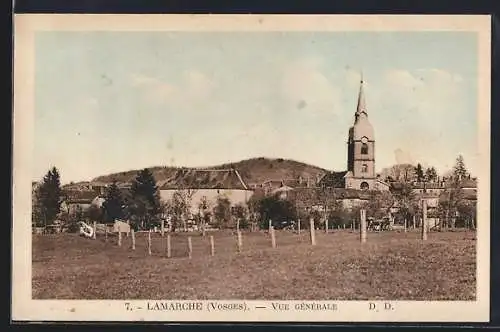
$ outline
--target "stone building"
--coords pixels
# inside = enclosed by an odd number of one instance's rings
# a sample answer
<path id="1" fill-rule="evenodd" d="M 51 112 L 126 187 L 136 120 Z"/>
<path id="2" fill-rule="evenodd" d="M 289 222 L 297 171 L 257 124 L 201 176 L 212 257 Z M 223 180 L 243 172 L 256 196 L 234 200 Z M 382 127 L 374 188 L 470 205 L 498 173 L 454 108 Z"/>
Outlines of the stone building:
<path id="1" fill-rule="evenodd" d="M 189 211 L 194 215 L 200 212 L 200 204 L 205 203 L 210 210 L 216 205 L 218 197 L 224 197 L 228 199 L 233 206 L 239 204 L 246 205 L 255 191 L 249 187 L 236 169 L 181 169 L 172 177 L 158 184 L 161 201 L 166 202 L 171 200 L 176 192 L 180 192 L 184 195 L 189 196 Z"/>
<path id="2" fill-rule="evenodd" d="M 319 182 L 319 187 L 327 187 L 366 190 L 388 191 L 390 187 L 387 183 L 383 181 L 376 175 L 375 166 L 375 140 L 374 129 L 369 120 L 366 104 L 363 85 L 363 80 L 361 80 L 354 123 L 349 129 L 347 143 L 348 147 L 347 152 L 347 170 L 340 172 L 330 172 L 324 175 Z"/>

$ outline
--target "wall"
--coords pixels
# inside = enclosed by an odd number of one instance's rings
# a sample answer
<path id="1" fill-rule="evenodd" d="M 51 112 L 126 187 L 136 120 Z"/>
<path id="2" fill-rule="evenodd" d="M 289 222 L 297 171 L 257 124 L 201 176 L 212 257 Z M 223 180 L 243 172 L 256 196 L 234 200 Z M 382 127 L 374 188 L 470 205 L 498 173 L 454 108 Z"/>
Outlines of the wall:
<path id="1" fill-rule="evenodd" d="M 362 182 L 367 182 L 369 185 L 369 189 L 374 189 L 376 180 L 372 179 L 351 178 L 350 178 L 346 178 L 346 187 L 348 188 L 357 189 L 359 190 Z"/>
<path id="2" fill-rule="evenodd" d="M 354 169 L 354 175 L 357 177 L 375 178 L 375 170 L 374 163 L 375 165 L 374 156 L 374 142 L 370 141 L 366 143 L 368 147 L 368 154 L 361 154 L 361 150 L 363 143 L 358 141 L 354 143 L 355 156 Z M 363 173 L 362 168 L 363 163 L 367 165 L 367 172 Z"/>
<path id="3" fill-rule="evenodd" d="M 253 194 L 253 190 L 231 189 L 198 189 L 194 191 L 191 201 L 191 213 L 195 214 L 198 213 L 198 208 L 201 201 L 203 197 L 206 197 L 207 201 L 209 204 L 209 208 L 211 211 L 216 204 L 218 196 L 225 196 L 230 200 L 232 205 L 241 204 L 246 204 L 250 198 Z M 166 190 L 160 190 L 160 197 L 163 202 L 169 201 L 177 190 L 170 189 Z"/>

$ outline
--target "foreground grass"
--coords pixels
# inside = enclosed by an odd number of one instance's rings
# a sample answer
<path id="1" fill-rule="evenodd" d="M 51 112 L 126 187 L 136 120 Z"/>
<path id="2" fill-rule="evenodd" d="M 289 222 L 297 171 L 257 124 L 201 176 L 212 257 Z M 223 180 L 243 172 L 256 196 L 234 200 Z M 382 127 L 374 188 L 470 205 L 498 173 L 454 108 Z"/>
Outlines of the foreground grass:
<path id="1" fill-rule="evenodd" d="M 300 235 L 287 232 L 276 232 L 277 248 L 272 249 L 269 236 L 265 233 L 243 233 L 243 252 L 237 254 L 235 237 L 229 233 L 215 233 L 215 257 L 209 255 L 209 238 L 192 233 L 193 259 L 187 257 L 187 235 L 172 234 L 172 259 L 165 256 L 165 240 L 153 234 L 151 256 L 147 255 L 146 234 L 138 234 L 135 252 L 130 249 L 131 239 L 124 237 L 122 247 L 116 247 L 116 237 L 110 237 L 106 243 L 101 236 L 96 240 L 86 239 L 73 234 L 33 236 L 33 272 L 32 287 L 34 299 L 204 299 L 323 300 L 474 300 L 476 284 L 475 232 L 430 233 L 427 242 L 420 241 L 418 232 L 399 233 L 393 232 L 369 233 L 367 243 L 360 245 L 358 234 L 346 230 L 327 234 L 317 231 L 317 246 L 310 246 L 306 232 Z"/>

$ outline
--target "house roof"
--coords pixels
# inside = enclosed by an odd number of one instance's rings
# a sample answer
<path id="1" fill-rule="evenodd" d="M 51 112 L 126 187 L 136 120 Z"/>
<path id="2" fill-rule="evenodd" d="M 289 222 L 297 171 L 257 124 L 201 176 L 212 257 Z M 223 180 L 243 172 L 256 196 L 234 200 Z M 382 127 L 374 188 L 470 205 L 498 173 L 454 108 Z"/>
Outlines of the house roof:
<path id="1" fill-rule="evenodd" d="M 65 200 L 66 204 L 92 204 L 93 200 L 93 199 L 73 199 L 69 200 Z"/>
<path id="2" fill-rule="evenodd" d="M 409 184 L 415 189 L 446 189 L 452 186 L 451 182 L 447 181 L 442 181 L 438 182 L 415 182 Z M 466 189 L 473 189 L 477 188 L 477 183 L 476 179 L 465 179 L 460 182 L 461 188 Z M 398 189 L 402 188 L 404 184 L 400 182 L 391 182 L 390 184 L 393 189 Z"/>
<path id="3" fill-rule="evenodd" d="M 87 191 L 71 190 L 64 190 L 65 201 L 69 203 L 73 203 L 77 202 L 88 201 L 90 202 L 98 196 L 100 195 L 100 192 L 96 190 Z"/>
<path id="4" fill-rule="evenodd" d="M 273 190 L 272 193 L 285 192 L 290 191 L 295 189 L 289 186 L 284 185 L 280 187 Z"/>
<path id="5" fill-rule="evenodd" d="M 336 188 L 343 188 L 345 184 L 345 180 L 344 178 L 348 171 L 344 171 L 340 172 L 329 172 L 324 175 L 320 180 L 319 182 L 320 186 Z"/>
<path id="6" fill-rule="evenodd" d="M 344 199 L 351 199 L 368 200 L 370 196 L 370 191 L 364 191 L 348 188 L 331 188 L 329 192 L 330 194 L 335 195 L 336 198 L 341 200 Z M 307 203 L 311 203 L 319 200 L 319 196 L 325 189 L 318 187 L 313 188 L 298 188 L 292 191 L 294 198 L 300 201 Z"/>
<path id="7" fill-rule="evenodd" d="M 231 189 L 250 190 L 245 182 L 236 169 L 224 169 L 220 170 L 216 169 L 180 169 L 171 177 L 157 184 L 160 190 L 196 189 Z"/>

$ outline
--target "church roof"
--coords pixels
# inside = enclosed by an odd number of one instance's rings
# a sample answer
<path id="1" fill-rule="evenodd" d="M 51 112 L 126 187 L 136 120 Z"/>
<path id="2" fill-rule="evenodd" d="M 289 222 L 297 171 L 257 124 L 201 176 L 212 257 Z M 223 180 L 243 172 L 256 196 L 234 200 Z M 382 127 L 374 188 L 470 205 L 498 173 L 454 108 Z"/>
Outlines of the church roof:
<path id="1" fill-rule="evenodd" d="M 363 112 L 366 116 L 367 115 L 366 104 L 364 92 L 363 83 L 364 83 L 363 79 L 361 79 L 360 86 L 360 90 L 359 90 L 357 106 L 356 112 L 356 116 L 360 116 Z"/>
<path id="2" fill-rule="evenodd" d="M 354 140 L 359 140 L 363 137 L 367 137 L 368 139 L 373 140 L 374 138 L 374 131 L 372 126 L 368 119 L 367 109 L 366 108 L 366 104 L 363 85 L 364 81 L 361 79 L 357 107 L 355 115 L 355 120 L 354 124 L 350 133 Z"/>

